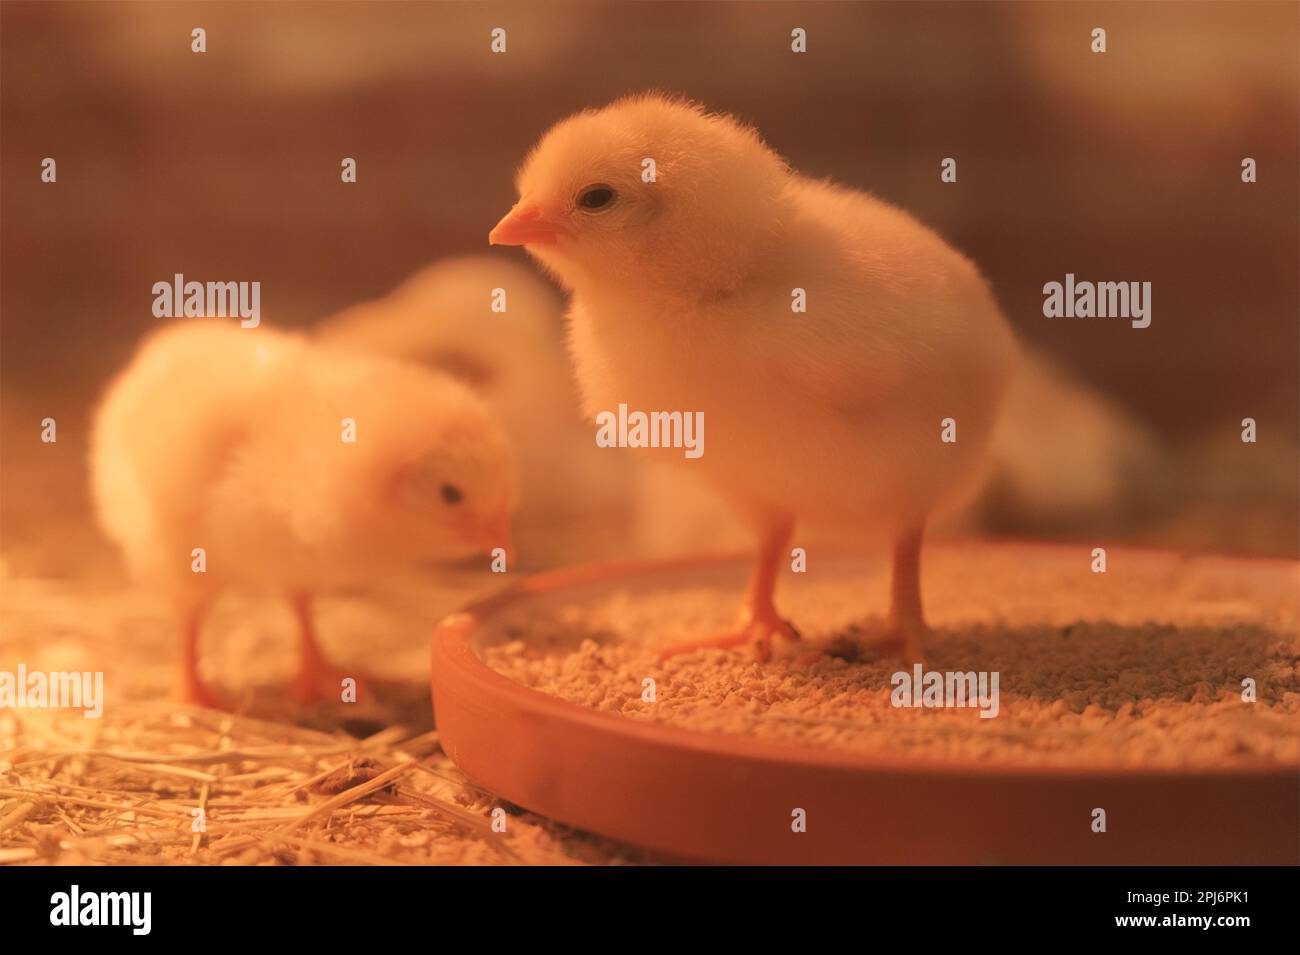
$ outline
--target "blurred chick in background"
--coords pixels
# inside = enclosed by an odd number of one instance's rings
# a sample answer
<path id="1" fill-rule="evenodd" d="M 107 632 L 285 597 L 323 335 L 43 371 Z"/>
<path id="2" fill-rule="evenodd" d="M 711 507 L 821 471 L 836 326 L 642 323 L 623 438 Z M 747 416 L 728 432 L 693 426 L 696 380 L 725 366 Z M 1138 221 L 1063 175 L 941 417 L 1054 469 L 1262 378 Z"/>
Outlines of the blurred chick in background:
<path id="1" fill-rule="evenodd" d="M 553 288 L 526 266 L 501 257 L 472 256 L 441 261 L 421 270 L 382 299 L 355 305 L 318 324 L 315 339 L 328 347 L 416 361 L 460 380 L 481 396 L 510 434 L 519 462 L 522 503 L 513 523 L 520 559 L 534 565 L 592 558 L 593 531 L 607 538 L 611 532 L 625 545 L 630 530 L 628 500 L 633 465 L 623 456 L 598 449 L 578 410 L 577 391 L 563 343 L 563 304 Z M 491 309 L 496 289 L 503 291 L 504 311 Z"/>
<path id="2" fill-rule="evenodd" d="M 989 472 L 974 502 L 944 523 L 944 528 L 1047 537 L 1131 532 L 1168 506 L 1171 465 L 1151 431 L 1115 402 L 1077 381 L 1046 356 L 1030 350 L 1012 380 L 991 440 Z"/>
<path id="3" fill-rule="evenodd" d="M 113 381 L 96 414 L 91 451 L 92 487 L 101 528 L 120 546 L 135 577 L 169 596 L 181 622 L 183 645 L 180 693 L 188 702 L 215 707 L 220 702 L 199 676 L 199 636 L 207 608 L 224 589 L 270 590 L 290 600 L 299 624 L 299 668 L 292 690 L 297 701 L 339 697 L 339 675 L 327 666 L 313 633 L 309 602 L 312 592 L 372 581 L 414 559 L 458 557 L 510 546 L 510 515 L 517 497 L 515 464 L 507 436 L 489 409 L 463 384 L 415 365 L 322 349 L 295 335 L 216 324 L 213 319 L 189 319 L 149 335 L 128 367 Z M 204 572 L 196 572 L 195 548 L 203 548 Z M 347 440 L 347 418 L 355 424 L 355 442 Z"/>

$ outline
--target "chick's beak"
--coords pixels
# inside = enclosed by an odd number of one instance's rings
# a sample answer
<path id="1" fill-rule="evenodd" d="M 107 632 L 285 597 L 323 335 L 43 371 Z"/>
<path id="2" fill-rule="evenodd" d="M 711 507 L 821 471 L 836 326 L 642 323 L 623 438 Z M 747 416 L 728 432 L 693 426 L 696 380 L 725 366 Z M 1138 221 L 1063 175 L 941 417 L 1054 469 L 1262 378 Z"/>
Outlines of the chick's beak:
<path id="1" fill-rule="evenodd" d="M 568 230 L 554 217 L 544 214 L 540 208 L 520 200 L 497 224 L 488 235 L 489 243 L 495 245 L 524 246 L 522 245 L 553 243 L 562 235 L 569 235 Z"/>
<path id="2" fill-rule="evenodd" d="M 508 513 L 494 522 L 486 529 L 483 540 L 483 545 L 490 554 L 495 548 L 504 548 L 507 566 L 513 567 L 515 559 L 515 551 L 513 545 L 510 519 Z"/>

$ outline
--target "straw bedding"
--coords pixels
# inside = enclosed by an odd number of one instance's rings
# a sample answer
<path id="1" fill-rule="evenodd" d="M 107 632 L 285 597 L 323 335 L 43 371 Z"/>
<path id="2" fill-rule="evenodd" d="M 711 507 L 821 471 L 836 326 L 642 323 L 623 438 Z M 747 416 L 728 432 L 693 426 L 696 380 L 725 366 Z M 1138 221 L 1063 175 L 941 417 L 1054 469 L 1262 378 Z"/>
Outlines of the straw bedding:
<path id="1" fill-rule="evenodd" d="M 220 604 L 205 636 L 204 675 L 242 711 L 234 715 L 167 703 L 177 664 L 176 634 L 164 607 L 118 583 L 103 586 L 49 579 L 5 577 L 0 669 L 101 669 L 105 672 L 103 716 L 88 720 L 75 710 L 0 709 L 0 864 L 609 864 L 643 860 L 637 851 L 542 819 L 475 787 L 441 751 L 432 719 L 427 680 L 428 641 L 434 622 L 482 585 L 482 573 L 431 585 L 427 579 L 396 587 L 392 594 L 337 597 L 319 602 L 319 629 L 332 659 L 378 676 L 371 701 L 300 708 L 284 701 L 283 684 L 292 666 L 292 621 L 277 601 L 231 599 Z M 205 810 L 205 831 L 195 832 L 195 809 Z"/>

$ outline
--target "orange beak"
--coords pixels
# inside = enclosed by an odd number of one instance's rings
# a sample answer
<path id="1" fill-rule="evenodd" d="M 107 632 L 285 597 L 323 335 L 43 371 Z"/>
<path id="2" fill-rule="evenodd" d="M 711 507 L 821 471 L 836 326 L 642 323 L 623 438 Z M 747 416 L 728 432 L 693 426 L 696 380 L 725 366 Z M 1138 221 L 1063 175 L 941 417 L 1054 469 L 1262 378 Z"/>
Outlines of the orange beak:
<path id="1" fill-rule="evenodd" d="M 516 554 L 513 545 L 510 519 L 508 513 L 489 528 L 483 544 L 489 553 L 497 547 L 504 548 L 508 568 L 513 569 Z"/>
<path id="2" fill-rule="evenodd" d="M 544 215 L 537 206 L 525 203 L 521 200 L 497 224 L 490 232 L 488 238 L 491 245 L 522 246 L 532 244 L 546 244 L 555 242 L 561 235 L 566 236 L 570 234 L 564 226 L 553 218 Z"/>

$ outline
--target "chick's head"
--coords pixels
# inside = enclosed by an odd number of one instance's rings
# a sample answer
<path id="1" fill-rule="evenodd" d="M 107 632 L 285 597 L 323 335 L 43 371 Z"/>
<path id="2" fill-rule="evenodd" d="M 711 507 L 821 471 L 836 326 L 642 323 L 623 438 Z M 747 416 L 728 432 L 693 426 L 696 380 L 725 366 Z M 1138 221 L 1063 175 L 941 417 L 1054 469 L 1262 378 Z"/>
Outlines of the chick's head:
<path id="1" fill-rule="evenodd" d="M 397 522 L 408 547 L 413 548 L 415 556 L 439 558 L 460 557 L 490 552 L 497 548 L 511 549 L 511 514 L 518 502 L 514 461 L 503 435 L 494 422 L 490 429 L 447 429 L 438 444 L 417 458 L 403 462 L 393 473 L 389 490 L 389 519 Z"/>
<path id="2" fill-rule="evenodd" d="M 604 108 L 582 112 L 555 125 L 529 154 L 517 176 L 518 202 L 488 236 L 493 244 L 522 245 L 571 289 L 590 282 L 638 279 L 681 290 L 726 291 L 743 281 L 760 247 L 780 230 L 783 193 L 790 174 L 786 163 L 764 144 L 756 132 L 728 116 L 711 113 L 689 101 L 650 94 L 622 99 Z"/>
<path id="3" fill-rule="evenodd" d="M 323 537 L 353 560 L 386 564 L 427 559 L 453 559 L 511 547 L 511 516 L 518 503 L 517 467 L 506 431 L 483 401 L 449 376 L 385 361 L 383 378 L 371 382 L 372 401 L 357 397 L 349 405 L 361 404 L 354 455 L 338 448 L 331 451 L 332 460 L 353 462 L 322 470 L 317 479 L 342 485 L 338 493 L 310 496 L 333 502 L 334 519 L 326 522 Z"/>

